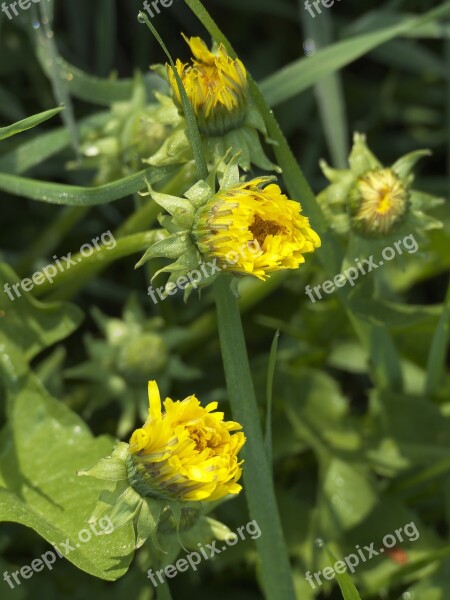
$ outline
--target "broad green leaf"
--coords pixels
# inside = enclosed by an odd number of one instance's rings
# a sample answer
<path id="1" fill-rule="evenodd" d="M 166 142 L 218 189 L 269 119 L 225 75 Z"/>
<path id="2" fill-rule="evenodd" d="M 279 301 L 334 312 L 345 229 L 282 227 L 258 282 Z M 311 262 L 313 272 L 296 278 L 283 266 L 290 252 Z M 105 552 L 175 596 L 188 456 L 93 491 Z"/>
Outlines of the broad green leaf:
<path id="1" fill-rule="evenodd" d="M 57 108 L 42 112 L 17 122 L 7 127 L 0 128 L 0 141 L 35 127 L 41 123 L 51 118 L 65 109 L 62 107 Z"/>
<path id="2" fill-rule="evenodd" d="M 87 521 L 92 513 L 102 486 L 101 482 L 77 476 L 77 471 L 93 465 L 97 460 L 111 452 L 113 443 L 107 436 L 95 440 L 82 420 L 59 402 L 49 396 L 41 385 L 30 372 L 20 377 L 20 382 L 11 378 L 11 368 L 3 378 L 9 390 L 10 422 L 7 434 L 3 434 L 0 455 L 0 470 L 4 488 L 0 486 L 0 520 L 19 523 L 34 530 L 51 544 L 63 551 L 65 541 L 69 540 L 74 549 L 65 554 L 67 559 L 81 569 L 97 577 L 109 580 L 115 580 L 126 572 L 133 554 L 134 538 L 131 525 L 117 530 L 108 535 L 92 535 L 89 541 L 83 542 L 88 536 L 85 532 L 79 537 L 81 530 L 90 530 Z M 18 356 L 5 350 L 10 360 L 19 362 Z M 98 521 L 97 530 L 106 529 L 107 521 Z"/>
<path id="3" fill-rule="evenodd" d="M 47 182 L 11 175 L 4 173 L 0 173 L 0 189 L 9 193 L 31 199 L 52 204 L 76 206 L 91 206 L 108 203 L 122 198 L 143 189 L 145 185 L 145 180 L 152 184 L 169 176 L 176 171 L 176 167 L 150 167 L 135 174 L 127 176 L 111 183 L 91 188 Z"/>
<path id="4" fill-rule="evenodd" d="M 362 445 L 361 436 L 349 418 L 349 407 L 347 401 L 340 391 L 338 384 L 325 373 L 310 369 L 301 370 L 294 368 L 289 372 L 292 376 L 286 380 L 286 389 L 283 395 L 285 402 L 284 410 L 298 436 L 312 447 L 321 459 L 327 463 L 332 456 L 341 451 L 360 453 Z"/>
<path id="5" fill-rule="evenodd" d="M 91 467 L 101 458 L 111 453 L 114 441 L 106 436 L 94 439 L 84 421 L 60 402 L 51 397 L 29 368 L 18 339 L 22 331 L 17 328 L 14 337 L 2 333 L 0 348 L 0 378 L 5 391 L 8 408 L 8 425 L 0 434 L 0 521 L 19 523 L 34 530 L 52 545 L 56 545 L 77 567 L 97 577 L 113 581 L 126 572 L 132 557 L 134 545 L 134 534 L 131 526 L 120 529 L 108 535 L 91 535 L 88 542 L 86 531 L 80 536 L 80 531 L 89 529 L 87 522 L 94 509 L 102 486 L 101 482 L 80 478 L 76 472 Z M 103 521 L 97 523 L 97 531 L 105 529 L 109 522 Z M 63 544 L 70 540 L 73 549 L 65 552 Z M 35 325 L 24 315 L 25 322 Z"/>
<path id="6" fill-rule="evenodd" d="M 348 530 L 363 522 L 377 504 L 379 499 L 368 469 L 362 465 L 352 464 L 339 458 L 331 459 L 329 467 L 325 469 L 322 482 L 323 489 L 321 496 L 322 513 L 330 522 L 335 523 L 340 530 Z"/>
<path id="7" fill-rule="evenodd" d="M 371 405 L 374 420 L 375 434 L 373 445 L 377 445 L 376 450 L 370 450 L 370 456 L 378 465 L 379 472 L 388 475 L 420 466 L 433 466 L 438 461 L 448 460 L 450 456 L 450 419 L 444 416 L 441 408 L 420 398 L 386 392 L 378 394 L 373 394 Z"/>
<path id="8" fill-rule="evenodd" d="M 410 600 L 447 600 L 450 596 L 450 560 L 448 559 L 443 562 L 441 567 L 437 573 L 434 573 L 410 587 L 407 592 L 403 595 L 403 599 Z"/>
<path id="9" fill-rule="evenodd" d="M 360 546 L 366 558 L 365 563 L 361 560 L 356 568 L 355 577 L 357 576 L 358 587 L 363 590 L 363 598 L 368 598 L 379 594 L 380 589 L 387 589 L 392 586 L 394 581 L 405 581 L 405 576 L 410 565 L 419 563 L 435 553 L 441 552 L 442 542 L 433 530 L 429 528 L 417 511 L 393 494 L 385 492 L 379 496 L 378 502 L 375 508 L 361 524 L 346 533 L 340 544 L 338 556 L 343 557 L 356 553 L 356 545 Z M 383 542 L 386 535 L 393 535 L 398 542 L 393 548 L 398 552 L 400 550 L 406 563 L 399 564 L 397 557 L 384 547 Z M 371 543 L 379 555 L 373 555 L 368 561 L 369 555 L 367 549 Z M 396 533 L 400 529 L 400 537 Z M 427 574 L 422 570 L 423 575 Z"/>
<path id="10" fill-rule="evenodd" d="M 76 305 L 56 303 L 43 304 L 35 299 L 20 287 L 15 288 L 20 294 L 19 298 L 12 286 L 18 283 L 19 279 L 13 270 L 6 264 L 0 262 L 0 345 L 7 343 L 12 345 L 30 360 L 44 349 L 65 338 L 75 331 L 83 319 L 83 312 Z"/>

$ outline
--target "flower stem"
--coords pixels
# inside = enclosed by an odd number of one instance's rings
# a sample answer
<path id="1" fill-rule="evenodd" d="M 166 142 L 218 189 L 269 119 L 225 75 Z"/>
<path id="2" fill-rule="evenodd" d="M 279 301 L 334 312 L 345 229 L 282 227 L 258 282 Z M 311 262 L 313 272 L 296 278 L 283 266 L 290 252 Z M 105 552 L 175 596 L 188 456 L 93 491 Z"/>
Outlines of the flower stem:
<path id="1" fill-rule="evenodd" d="M 276 502 L 271 472 L 268 462 L 259 418 L 258 409 L 247 353 L 238 303 L 231 290 L 229 277 L 224 275 L 214 283 L 221 348 L 230 403 L 234 419 L 242 424 L 247 440 L 242 451 L 242 455 L 245 461 L 244 476 L 244 484 L 251 518 L 256 521 L 261 530 L 262 534 L 256 541 L 261 563 L 260 571 L 265 597 L 269 600 L 292 600 L 295 596 L 291 575 L 288 555 Z"/>
<path id="2" fill-rule="evenodd" d="M 160 235 L 159 230 L 150 230 L 150 231 L 129 236 L 116 240 L 116 245 L 113 247 L 102 246 L 98 249 L 93 249 L 91 256 L 84 256 L 78 252 L 71 258 L 72 264 L 67 265 L 65 270 L 59 271 L 53 276 L 52 281 L 48 279 L 39 286 L 33 289 L 33 295 L 36 297 L 44 296 L 54 289 L 63 287 L 64 300 L 71 291 L 71 286 L 85 280 L 93 272 L 95 273 L 99 267 L 104 268 L 117 260 L 143 251 L 156 241 Z"/>
<path id="3" fill-rule="evenodd" d="M 158 590 L 157 595 L 158 600 L 172 600 L 172 597 L 169 586 L 166 580 L 159 586 Z"/>

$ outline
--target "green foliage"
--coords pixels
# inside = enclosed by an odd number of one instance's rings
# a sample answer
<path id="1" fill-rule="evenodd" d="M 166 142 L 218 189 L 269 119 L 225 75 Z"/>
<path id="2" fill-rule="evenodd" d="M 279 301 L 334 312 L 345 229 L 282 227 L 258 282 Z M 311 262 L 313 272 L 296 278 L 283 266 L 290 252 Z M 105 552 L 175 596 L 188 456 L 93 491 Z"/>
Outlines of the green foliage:
<path id="1" fill-rule="evenodd" d="M 107 1 L 67 0 L 63 3 L 43 2 L 11 20 L 0 13 L 0 364 L 0 572 L 15 572 L 68 539 L 75 548 L 52 566 L 13 588 L 1 579 L 0 596 L 6 600 L 42 597 L 79 600 L 91 595 L 102 599 L 183 597 L 288 600 L 308 600 L 446 600 L 450 593 L 450 379 L 448 370 L 450 295 L 448 286 L 450 227 L 448 163 L 450 98 L 448 83 L 450 2 L 344 0 L 312 18 L 301 0 L 180 1 L 146 22 L 154 35 L 136 19 L 140 5 Z M 166 59 L 188 61 L 180 31 L 222 44 L 248 68 L 252 103 L 269 135 L 263 151 L 283 170 L 279 180 L 289 197 L 299 201 L 322 240 L 322 248 L 298 270 L 274 274 L 266 283 L 246 278 L 231 288 L 224 276 L 184 304 L 179 294 L 154 303 L 146 292 L 153 274 L 167 269 L 167 259 L 148 252 L 143 269 L 133 269 L 142 254 L 155 242 L 166 248 L 164 227 L 176 231 L 146 190 L 179 198 L 207 173 L 203 144 L 185 90 L 180 89 L 187 129 L 173 131 L 179 124 L 164 80 L 147 68 Z M 130 431 L 144 423 L 148 407 L 146 380 L 156 378 L 164 394 L 176 399 L 196 393 L 203 404 L 218 401 L 226 415 L 245 424 L 244 492 L 230 502 L 213 502 L 194 520 L 176 504 L 166 513 L 122 482 L 123 466 L 103 459 L 126 448 Z M 364 170 L 354 151 L 347 161 L 353 131 L 363 132 L 372 151 L 363 157 L 372 170 L 387 164 L 410 185 L 414 170 L 415 227 L 422 232 L 415 253 L 404 252 L 380 268 L 312 302 L 305 293 L 372 255 L 378 260 L 385 247 L 416 231 L 409 224 L 388 238 L 365 240 L 347 228 L 353 174 Z M 255 518 L 263 535 L 245 539 L 154 589 L 146 575 L 149 568 L 164 568 L 201 544 L 223 543 L 228 534 Z M 373 543 L 379 554 L 313 588 L 305 578 L 308 572 L 318 573 Z M 71 251 L 74 265 L 26 292 L 20 283 Z M 103 509 L 114 518 L 116 529 L 111 534 L 94 535 L 87 520 Z M 105 231 L 113 231 L 117 245 L 83 256 L 82 246 Z M 186 165 L 154 166 L 151 155 L 175 156 L 178 148 L 185 148 Z M 114 503 L 113 478 L 127 490 L 122 503 Z M 404 528 L 403 539 L 388 549 L 384 537 Z M 109 478 L 78 477 L 79 472 L 99 475 L 110 463 Z M 185 225 L 191 216 L 181 209 L 175 217 Z M 415 524 L 419 537 L 405 534 L 407 524 Z M 441 230 L 425 231 L 427 223 L 444 224 Z M 88 543 L 78 537 L 81 530 L 92 532 Z M 258 168 L 251 177 L 267 174 Z"/>

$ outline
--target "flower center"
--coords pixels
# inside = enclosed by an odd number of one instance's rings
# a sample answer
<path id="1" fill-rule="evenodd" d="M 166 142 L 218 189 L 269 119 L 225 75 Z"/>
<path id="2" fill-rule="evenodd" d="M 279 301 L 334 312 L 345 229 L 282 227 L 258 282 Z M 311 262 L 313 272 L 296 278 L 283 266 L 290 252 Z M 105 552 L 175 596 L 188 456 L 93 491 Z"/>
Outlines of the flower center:
<path id="1" fill-rule="evenodd" d="M 258 215 L 255 215 L 252 225 L 248 228 L 261 247 L 263 246 L 265 240 L 268 235 L 273 235 L 273 236 L 282 234 L 286 232 L 286 229 L 275 221 L 267 221 L 263 219 Z"/>
<path id="2" fill-rule="evenodd" d="M 207 438 L 204 431 L 194 426 L 195 427 L 188 427 L 190 439 L 195 443 L 197 452 L 201 452 L 209 446 Z"/>

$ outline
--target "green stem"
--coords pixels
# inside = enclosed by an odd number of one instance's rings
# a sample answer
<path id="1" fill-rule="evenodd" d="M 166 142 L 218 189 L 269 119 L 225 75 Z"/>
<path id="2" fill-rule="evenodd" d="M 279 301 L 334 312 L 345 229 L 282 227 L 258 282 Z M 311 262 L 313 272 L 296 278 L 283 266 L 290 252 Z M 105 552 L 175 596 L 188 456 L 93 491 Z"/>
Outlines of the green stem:
<path id="1" fill-rule="evenodd" d="M 243 281 L 240 285 L 240 290 L 239 307 L 241 314 L 246 312 L 266 298 L 273 292 L 281 286 L 288 276 L 288 271 L 281 271 L 271 275 L 270 278 L 263 282 L 258 280 L 249 278 Z M 180 343 L 178 350 L 183 354 L 188 353 L 203 343 L 216 333 L 218 326 L 216 311 L 213 309 L 199 317 L 187 328 L 188 336 L 186 340 Z"/>
<path id="2" fill-rule="evenodd" d="M 265 597 L 269 600 L 292 600 L 295 596 L 286 544 L 284 539 L 276 501 L 272 477 L 268 462 L 258 412 L 258 408 L 246 348 L 239 307 L 230 287 L 230 280 L 228 276 L 221 276 L 214 284 L 220 340 L 229 398 L 234 419 L 242 425 L 247 438 L 242 454 L 245 461 L 244 476 L 244 484 L 251 518 L 257 522 L 262 532 L 256 543 L 261 561 L 261 576 Z"/>
<path id="3" fill-rule="evenodd" d="M 153 224 L 161 209 L 154 201 L 148 200 L 143 206 L 130 216 L 114 234 L 119 246 L 119 250 L 104 252 L 100 255 L 97 250 L 89 259 L 77 255 L 74 259 L 77 264 L 72 266 L 70 270 L 71 275 L 58 274 L 55 279 L 56 286 L 68 283 L 63 292 L 57 291 L 57 299 L 68 299 L 76 294 L 86 283 L 89 279 L 97 275 L 114 260 L 127 256 L 135 252 L 146 250 L 148 246 L 143 246 L 139 241 L 147 238 L 131 235 L 146 229 Z M 194 169 L 191 163 L 182 167 L 162 188 L 162 192 L 171 194 L 178 193 L 192 184 Z M 40 296 L 48 292 L 51 284 L 47 282 L 39 288 L 35 288 L 34 295 Z M 88 207 L 68 207 L 66 210 L 68 215 L 77 215 L 76 211 L 88 210 Z M 151 241 L 149 245 L 154 242 L 155 231 L 139 234 L 143 236 L 150 234 Z M 125 238 L 129 241 L 124 244 L 122 243 Z M 78 263 L 78 258 L 83 259 Z M 130 241 L 129 251 L 127 248 Z"/>
<path id="4" fill-rule="evenodd" d="M 169 586 L 166 580 L 164 580 L 164 581 L 158 588 L 157 596 L 158 600 L 172 600 L 172 597 Z"/>
<path id="5" fill-rule="evenodd" d="M 112 247 L 101 246 L 99 250 L 95 249 L 91 256 L 83 256 L 79 253 L 70 258 L 76 264 L 69 264 L 62 272 L 58 271 L 51 282 L 47 279 L 40 285 L 33 288 L 33 295 L 37 297 L 43 296 L 55 287 L 60 287 L 64 284 L 64 293 L 66 293 L 67 287 L 74 283 L 78 285 L 80 279 L 87 277 L 100 266 L 102 268 L 119 259 L 146 250 L 160 235 L 160 231 L 156 230 L 129 236 L 116 241 L 116 245 Z M 67 266 L 61 260 L 62 267 Z"/>

